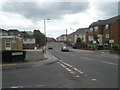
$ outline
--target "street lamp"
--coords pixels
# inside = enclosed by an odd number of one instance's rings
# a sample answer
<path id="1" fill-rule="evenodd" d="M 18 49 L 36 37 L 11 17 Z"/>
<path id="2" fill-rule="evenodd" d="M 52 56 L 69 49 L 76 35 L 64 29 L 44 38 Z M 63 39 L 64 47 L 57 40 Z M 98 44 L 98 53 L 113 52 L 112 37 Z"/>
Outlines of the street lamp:
<path id="1" fill-rule="evenodd" d="M 74 29 L 72 28 L 69 29 L 72 30 L 73 30 L 72 41 L 73 43 L 74 41 Z"/>
<path id="2" fill-rule="evenodd" d="M 66 30 L 66 44 L 67 42 L 67 28 Z"/>
<path id="3" fill-rule="evenodd" d="M 46 40 L 47 42 L 46 37 L 47 39 L 46 34 L 46 20 L 51 20 L 49 19 L 44 19 L 44 29 L 45 39 L 44 37 L 45 43 L 45 47 L 44 51 L 46 54 L 46 45 L 47 43 Z"/>

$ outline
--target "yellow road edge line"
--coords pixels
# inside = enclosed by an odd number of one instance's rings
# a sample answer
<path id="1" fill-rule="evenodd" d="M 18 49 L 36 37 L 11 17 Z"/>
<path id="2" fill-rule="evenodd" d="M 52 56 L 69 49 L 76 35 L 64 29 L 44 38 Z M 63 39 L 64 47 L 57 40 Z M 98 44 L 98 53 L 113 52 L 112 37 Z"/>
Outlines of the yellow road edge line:
<path id="1" fill-rule="evenodd" d="M 17 64 L 15 64 L 0 64 L 0 66 L 13 66 Z"/>

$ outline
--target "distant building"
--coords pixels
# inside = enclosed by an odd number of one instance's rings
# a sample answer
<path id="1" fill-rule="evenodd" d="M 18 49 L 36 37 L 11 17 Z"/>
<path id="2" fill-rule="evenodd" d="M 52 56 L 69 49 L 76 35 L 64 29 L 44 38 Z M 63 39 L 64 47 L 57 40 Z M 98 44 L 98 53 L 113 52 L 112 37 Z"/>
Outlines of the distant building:
<path id="1" fill-rule="evenodd" d="M 9 29 L 8 32 L 9 36 L 16 36 L 21 37 L 21 33 L 22 34 L 19 30 L 15 29 Z"/>
<path id="2" fill-rule="evenodd" d="M 75 41 L 74 42 L 75 38 L 75 32 L 72 33 L 67 36 L 68 40 L 67 38 L 69 44 L 72 45 L 74 45 Z"/>
<path id="3" fill-rule="evenodd" d="M 24 31 L 23 33 L 22 31 L 23 44 L 23 49 L 34 49 L 35 47 L 39 48 L 39 45 L 36 45 L 34 36 L 33 35 L 29 35 L 28 33 Z"/>
<path id="4" fill-rule="evenodd" d="M 74 43 L 76 43 L 77 39 L 77 38 L 81 38 L 82 42 L 85 43 L 86 43 L 86 32 L 90 29 L 86 28 L 80 28 L 77 30 L 76 31 L 74 34 Z"/>
<path id="5" fill-rule="evenodd" d="M 47 42 L 55 42 L 57 41 L 53 38 L 48 37 L 47 40 Z"/>
<path id="6" fill-rule="evenodd" d="M 8 36 L 8 31 L 3 29 L 0 29 L 0 36 Z"/>
<path id="7" fill-rule="evenodd" d="M 31 31 L 25 31 L 27 34 L 33 36 L 33 32 Z"/>
<path id="8" fill-rule="evenodd" d="M 67 36 L 68 35 L 64 34 L 60 36 L 58 38 L 57 36 L 57 41 L 62 42 L 66 42 L 67 40 Z"/>

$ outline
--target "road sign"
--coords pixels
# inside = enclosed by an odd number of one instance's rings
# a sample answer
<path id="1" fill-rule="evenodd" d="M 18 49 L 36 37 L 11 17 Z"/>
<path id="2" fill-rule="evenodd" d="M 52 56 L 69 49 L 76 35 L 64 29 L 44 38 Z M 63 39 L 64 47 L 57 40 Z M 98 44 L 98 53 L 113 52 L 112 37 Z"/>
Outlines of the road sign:
<path id="1" fill-rule="evenodd" d="M 114 40 L 109 40 L 109 43 L 114 43 Z"/>
<path id="2" fill-rule="evenodd" d="M 97 41 L 93 41 L 94 45 L 96 42 Z"/>

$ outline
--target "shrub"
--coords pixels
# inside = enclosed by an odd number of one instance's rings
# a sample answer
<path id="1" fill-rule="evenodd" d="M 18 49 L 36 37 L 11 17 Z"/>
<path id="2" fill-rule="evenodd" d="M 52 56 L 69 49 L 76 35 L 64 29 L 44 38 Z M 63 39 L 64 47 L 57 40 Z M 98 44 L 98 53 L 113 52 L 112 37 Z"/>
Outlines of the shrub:
<path id="1" fill-rule="evenodd" d="M 116 44 L 118 45 L 114 45 L 112 48 L 115 50 L 120 50 L 120 44 Z"/>
<path id="2" fill-rule="evenodd" d="M 95 47 L 99 50 L 103 50 L 104 48 L 104 46 L 102 45 L 98 45 Z"/>

